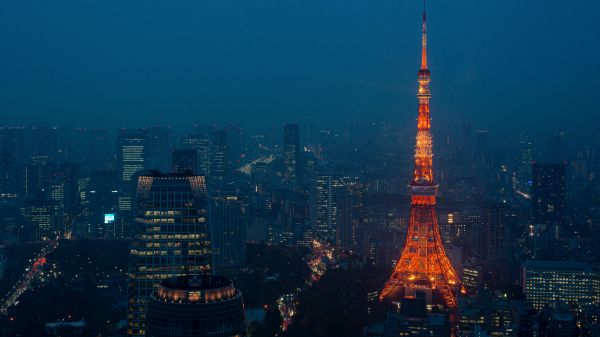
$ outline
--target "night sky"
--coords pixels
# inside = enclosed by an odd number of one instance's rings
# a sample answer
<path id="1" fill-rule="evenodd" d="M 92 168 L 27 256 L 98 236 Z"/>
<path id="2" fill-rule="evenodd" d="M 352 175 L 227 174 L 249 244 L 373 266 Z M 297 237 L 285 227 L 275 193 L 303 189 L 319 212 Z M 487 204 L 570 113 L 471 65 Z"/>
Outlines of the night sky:
<path id="1" fill-rule="evenodd" d="M 112 127 L 166 124 L 180 129 L 194 123 L 242 123 L 250 126 L 275 125 L 290 121 L 328 125 L 377 120 L 412 124 L 416 115 L 416 75 L 419 65 L 421 2 L 417 0 L 330 0 L 142 1 L 84 0 L 38 1 L 19 0 L 0 2 L 0 125 L 54 125 Z M 433 128 L 451 128 L 466 120 L 481 129 L 537 132 L 553 132 L 559 129 L 591 128 L 600 121 L 600 26 L 598 1 L 518 0 L 432 0 L 428 1 Z"/>

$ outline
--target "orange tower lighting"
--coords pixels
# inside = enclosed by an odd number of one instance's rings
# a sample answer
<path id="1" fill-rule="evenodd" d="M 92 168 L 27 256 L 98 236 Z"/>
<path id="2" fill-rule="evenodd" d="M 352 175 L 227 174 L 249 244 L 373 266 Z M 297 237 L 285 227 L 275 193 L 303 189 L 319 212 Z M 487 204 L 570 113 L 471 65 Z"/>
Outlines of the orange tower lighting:
<path id="1" fill-rule="evenodd" d="M 391 276 L 380 295 L 381 300 L 397 295 L 406 296 L 421 290 L 439 295 L 445 305 L 450 308 L 456 307 L 456 292 L 461 286 L 459 278 L 445 252 L 440 236 L 435 208 L 438 185 L 434 182 L 432 161 L 433 157 L 432 146 L 432 137 L 430 131 L 430 100 L 431 96 L 429 88 L 430 78 L 430 72 L 427 67 L 427 48 L 426 13 L 424 8 L 422 23 L 422 47 L 421 68 L 418 72 L 418 79 L 419 87 L 417 96 L 419 102 L 413 178 L 409 186 L 411 197 L 410 220 L 405 244 L 400 258 Z"/>

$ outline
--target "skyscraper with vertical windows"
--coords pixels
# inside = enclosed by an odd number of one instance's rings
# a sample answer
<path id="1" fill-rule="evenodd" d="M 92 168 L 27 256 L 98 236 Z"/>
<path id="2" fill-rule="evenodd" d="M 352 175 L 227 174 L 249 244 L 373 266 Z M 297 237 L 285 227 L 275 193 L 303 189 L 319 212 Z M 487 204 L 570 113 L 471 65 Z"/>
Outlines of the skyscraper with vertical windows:
<path id="1" fill-rule="evenodd" d="M 16 165 L 22 165 L 25 161 L 25 127 L 0 127 L 0 155 L 5 155 L 10 154 Z"/>
<path id="2" fill-rule="evenodd" d="M 198 134 L 188 135 L 184 137 L 182 143 L 182 147 L 188 149 L 193 149 L 197 151 L 197 174 L 208 175 L 209 171 L 210 161 L 210 138 L 207 130 L 201 129 L 198 130 Z"/>
<path id="3" fill-rule="evenodd" d="M 505 229 L 505 217 L 504 208 L 495 204 L 490 204 L 482 207 L 482 212 L 481 221 L 476 223 L 471 226 L 471 235 L 472 249 L 473 253 L 481 262 L 496 259 L 502 257 L 505 237 L 504 233 Z"/>
<path id="4" fill-rule="evenodd" d="M 194 149 L 177 149 L 173 151 L 172 158 L 172 171 L 176 173 L 180 173 L 188 171 L 192 173 L 198 173 L 198 151 Z"/>
<path id="5" fill-rule="evenodd" d="M 210 156 L 210 165 L 209 180 L 215 184 L 219 184 L 223 182 L 228 174 L 229 148 L 227 136 L 227 130 L 222 129 L 214 131 L 211 145 Z"/>
<path id="6" fill-rule="evenodd" d="M 543 233 L 549 237 L 560 238 L 565 223 L 566 201 L 566 165 L 563 163 L 556 164 L 538 163 L 533 163 L 532 168 L 532 176 L 531 199 L 532 224 L 541 228 Z"/>
<path id="7" fill-rule="evenodd" d="M 234 276 L 244 264 L 246 255 L 245 236 L 246 227 L 244 217 L 242 213 L 242 201 L 239 194 L 235 192 L 230 192 L 218 191 L 209 197 L 209 218 L 211 226 L 213 249 L 213 257 L 215 273 L 227 276 Z"/>
<path id="8" fill-rule="evenodd" d="M 147 137 L 146 130 L 142 129 L 119 129 L 117 139 L 117 156 L 119 175 L 119 188 L 120 192 L 119 201 L 119 209 L 127 218 L 132 210 L 132 201 L 135 189 L 135 176 L 145 169 L 145 150 Z"/>
<path id="9" fill-rule="evenodd" d="M 32 200 L 27 202 L 27 205 L 21 208 L 21 214 L 25 222 L 25 238 L 29 240 L 34 240 L 36 241 L 50 239 L 54 238 L 54 227 L 53 218 L 54 210 L 53 203 L 48 200 Z"/>
<path id="10" fill-rule="evenodd" d="M 148 128 L 147 147 L 147 164 L 144 166 L 149 169 L 155 169 L 163 171 L 168 171 L 170 164 L 170 130 L 168 127 L 160 126 L 156 126 Z"/>
<path id="11" fill-rule="evenodd" d="M 58 160 L 59 156 L 59 144 L 58 127 L 34 127 L 32 130 L 32 158 L 35 160 L 43 158 L 43 160 L 48 161 L 54 161 Z"/>
<path id="12" fill-rule="evenodd" d="M 134 226 L 134 233 L 130 253 L 130 262 L 128 292 L 128 335 L 133 336 L 145 335 L 146 310 L 149 298 L 161 280 L 177 276 L 191 274 L 212 275 L 212 259 L 210 233 L 207 217 L 206 186 L 204 177 L 187 173 L 176 173 L 164 174 L 154 170 L 151 174 L 139 176 L 136 199 L 136 216 Z"/>
<path id="13" fill-rule="evenodd" d="M 331 174 L 327 173 L 323 173 L 317 175 L 314 179 L 312 186 L 313 190 L 311 194 L 311 206 L 312 226 L 316 235 L 325 240 L 332 242 L 334 242 L 336 237 L 336 208 L 334 196 L 335 187 L 334 187 L 336 178 Z"/>
<path id="14" fill-rule="evenodd" d="M 529 193 L 531 184 L 531 164 L 533 160 L 533 144 L 529 139 L 526 134 L 521 134 L 519 142 L 519 162 L 516 171 L 514 182 L 514 189 L 521 192 L 525 193 Z"/>
<path id="15" fill-rule="evenodd" d="M 300 155 L 299 132 L 299 128 L 298 124 L 288 124 L 284 126 L 284 145 L 283 149 L 284 161 L 284 177 L 285 181 L 290 183 L 294 183 L 296 179 L 298 174 L 299 160 Z"/>

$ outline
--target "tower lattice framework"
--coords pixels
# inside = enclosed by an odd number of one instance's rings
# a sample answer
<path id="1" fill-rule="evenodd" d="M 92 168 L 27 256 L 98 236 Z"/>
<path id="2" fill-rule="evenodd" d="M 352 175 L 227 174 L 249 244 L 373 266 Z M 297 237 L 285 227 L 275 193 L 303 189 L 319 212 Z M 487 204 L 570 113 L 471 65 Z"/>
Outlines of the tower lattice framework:
<path id="1" fill-rule="evenodd" d="M 434 183 L 432 161 L 433 157 L 432 146 L 430 108 L 430 72 L 427 66 L 427 47 L 426 14 L 424 10 L 422 25 L 422 47 L 421 68 L 418 72 L 418 79 L 419 87 L 417 96 L 419 104 L 413 178 L 409 186 L 411 197 L 410 220 L 405 244 L 400 258 L 396 265 L 395 269 L 380 295 L 381 300 L 402 289 L 406 295 L 407 289 L 428 289 L 440 295 L 445 305 L 452 308 L 456 307 L 456 290 L 461 287 L 459 279 L 447 256 L 441 240 L 435 208 L 438 185 Z"/>

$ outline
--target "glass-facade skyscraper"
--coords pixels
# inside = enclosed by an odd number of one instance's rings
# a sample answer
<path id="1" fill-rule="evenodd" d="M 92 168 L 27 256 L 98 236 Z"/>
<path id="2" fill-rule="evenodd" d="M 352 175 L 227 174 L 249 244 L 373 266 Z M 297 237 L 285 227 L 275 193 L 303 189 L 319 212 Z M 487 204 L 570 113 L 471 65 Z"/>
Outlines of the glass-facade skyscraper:
<path id="1" fill-rule="evenodd" d="M 134 232 L 130 253 L 130 260 L 128 294 L 128 336 L 145 336 L 146 309 L 149 298 L 161 280 L 177 276 L 193 274 L 212 275 L 212 259 L 210 233 L 207 217 L 206 186 L 204 176 L 194 175 L 187 173 L 173 173 L 165 174 L 156 171 L 139 177 L 137 190 Z"/>

